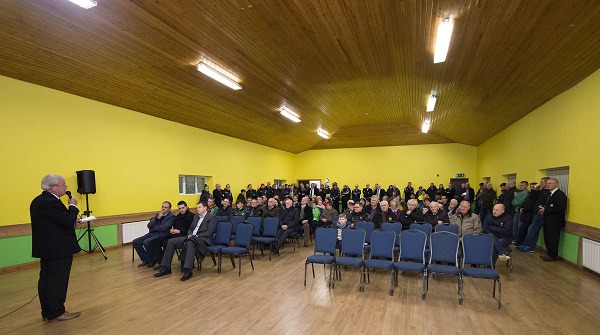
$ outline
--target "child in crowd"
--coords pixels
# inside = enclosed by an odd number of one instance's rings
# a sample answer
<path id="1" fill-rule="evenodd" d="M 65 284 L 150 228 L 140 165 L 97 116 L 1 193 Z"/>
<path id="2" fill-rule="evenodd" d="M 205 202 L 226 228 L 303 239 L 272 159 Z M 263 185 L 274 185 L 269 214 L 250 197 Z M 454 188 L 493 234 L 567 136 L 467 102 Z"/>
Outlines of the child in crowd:
<path id="1" fill-rule="evenodd" d="M 345 214 L 340 214 L 338 218 L 337 225 L 336 224 L 337 232 L 337 243 L 336 248 L 341 250 L 342 240 L 342 230 L 346 228 L 351 227 L 350 226 L 347 221 L 347 218 Z"/>
<path id="2" fill-rule="evenodd" d="M 316 202 L 312 202 L 312 213 L 313 219 L 311 223 L 311 227 L 313 231 L 310 233 L 314 235 L 314 226 L 315 228 L 319 220 L 321 214 L 321 210 L 319 209 L 317 204 Z"/>

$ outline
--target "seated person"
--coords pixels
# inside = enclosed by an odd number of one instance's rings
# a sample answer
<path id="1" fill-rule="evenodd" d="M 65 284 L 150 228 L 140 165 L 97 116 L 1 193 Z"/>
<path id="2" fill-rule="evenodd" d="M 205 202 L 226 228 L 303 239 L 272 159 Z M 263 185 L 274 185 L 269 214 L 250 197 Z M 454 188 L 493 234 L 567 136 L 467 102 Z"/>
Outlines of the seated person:
<path id="1" fill-rule="evenodd" d="M 281 212 L 280 214 L 281 209 L 278 205 L 277 200 L 273 199 L 275 198 L 269 198 L 267 202 L 267 206 L 268 207 L 264 208 L 263 215 L 263 219 L 267 217 L 275 218 L 279 218 L 281 214 Z"/>
<path id="2" fill-rule="evenodd" d="M 245 214 L 245 218 L 247 221 L 248 217 L 261 217 L 262 219 L 263 213 L 263 208 L 258 205 L 258 199 L 253 199 L 251 200 L 250 207 Z"/>
<path id="3" fill-rule="evenodd" d="M 326 201 L 326 206 L 325 210 L 322 211 L 319 221 L 319 226 L 331 226 L 333 221 L 333 216 L 338 214 L 338 212 L 333 208 L 333 204 L 331 201 L 327 202 Z"/>
<path id="4" fill-rule="evenodd" d="M 289 198 L 284 201 L 284 208 L 281 212 L 279 227 L 276 238 L 277 240 L 275 247 L 274 245 L 272 251 L 274 253 L 278 253 L 280 249 L 283 249 L 283 245 L 286 239 L 293 234 L 297 232 L 299 220 L 299 213 L 296 207 L 293 206 L 293 201 Z"/>
<path id="5" fill-rule="evenodd" d="M 449 217 L 456 213 L 456 209 L 458 208 L 458 200 L 456 199 L 451 199 L 446 209 L 446 211 Z"/>
<path id="6" fill-rule="evenodd" d="M 450 224 L 459 226 L 459 235 L 462 239 L 463 234 L 481 234 L 482 230 L 482 225 L 478 215 L 471 212 L 471 203 L 467 200 L 461 201 L 457 211 L 450 219 Z"/>
<path id="7" fill-rule="evenodd" d="M 192 277 L 192 269 L 194 265 L 194 260 L 195 256 L 199 256 L 199 262 L 202 262 L 206 254 L 206 247 L 213 244 L 213 235 L 216 231 L 217 222 L 216 217 L 209 213 L 207 204 L 201 202 L 197 204 L 197 212 L 191 225 L 185 236 L 169 239 L 164 255 L 161 261 L 161 270 L 153 276 L 160 277 L 171 273 L 171 264 L 176 249 L 182 249 L 180 260 L 183 260 L 182 269 L 184 273 L 180 280 L 185 281 Z"/>
<path id="8" fill-rule="evenodd" d="M 419 204 L 417 200 L 412 198 L 407 201 L 407 208 L 401 212 L 400 217 L 400 222 L 402 225 L 402 230 L 410 229 L 410 224 L 424 222 L 424 219 L 422 211 L 419 207 Z"/>
<path id="9" fill-rule="evenodd" d="M 153 268 L 160 259 L 156 259 L 157 254 L 149 254 L 146 250 L 152 250 L 151 244 L 153 239 L 170 236 L 169 231 L 172 227 L 175 220 L 175 215 L 170 212 L 171 207 L 171 203 L 165 200 L 162 204 L 161 211 L 152 218 L 148 224 L 149 232 L 146 234 L 133 240 L 132 244 L 142 262 L 138 267 L 148 266 Z"/>
<path id="10" fill-rule="evenodd" d="M 308 241 L 310 237 L 310 224 L 312 221 L 313 215 L 311 206 L 308 205 L 309 201 L 308 195 L 301 198 L 301 203 L 297 206 L 299 213 L 300 225 L 302 228 L 303 235 L 304 247 L 308 247 Z"/>
<path id="11" fill-rule="evenodd" d="M 150 257 L 154 259 L 159 263 L 162 259 L 163 255 L 163 249 L 166 245 L 168 239 L 176 237 L 185 236 L 193 220 L 194 214 L 189 209 L 185 201 L 178 201 L 178 213 L 175 217 L 173 225 L 169 231 L 169 235 L 167 236 L 156 238 L 151 241 L 146 249 L 147 254 L 154 255 Z M 158 270 L 161 264 L 158 264 L 152 269 Z"/>
<path id="12" fill-rule="evenodd" d="M 382 200 L 380 204 L 380 211 L 376 212 L 376 214 L 372 221 L 373 221 L 375 225 L 375 229 L 381 229 L 381 226 L 383 222 L 396 222 L 396 216 L 391 210 L 389 207 L 388 201 L 384 200 Z"/>
<path id="13" fill-rule="evenodd" d="M 346 208 L 343 212 L 343 214 L 345 214 L 347 218 L 349 218 L 353 211 L 353 209 L 355 202 L 352 200 L 348 200 L 346 204 L 347 204 Z"/>
<path id="14" fill-rule="evenodd" d="M 359 221 L 370 222 L 371 219 L 368 213 L 363 212 L 363 206 L 361 202 L 359 202 L 354 204 L 352 215 L 351 213 L 350 220 L 349 220 L 352 227 L 354 227 L 354 224 Z"/>
<path id="15" fill-rule="evenodd" d="M 207 211 L 214 216 L 216 216 L 217 215 L 218 207 L 216 206 L 215 199 L 211 197 L 209 197 L 207 201 Z"/>
<path id="16" fill-rule="evenodd" d="M 224 216 L 228 218 L 229 220 L 233 214 L 233 210 L 231 206 L 230 205 L 230 201 L 228 198 L 224 198 L 222 201 L 222 207 L 217 209 L 216 215 L 219 216 Z"/>
<path id="17" fill-rule="evenodd" d="M 394 215 L 395 217 L 394 222 L 400 222 L 400 217 L 401 211 L 399 207 L 399 198 L 393 199 L 395 200 L 390 201 L 390 209 Z"/>
<path id="18" fill-rule="evenodd" d="M 370 199 L 370 205 L 366 205 L 363 209 L 363 211 L 367 213 L 372 220 L 374 219 L 377 214 L 380 210 L 379 203 L 379 198 L 375 195 L 373 195 Z"/>
<path id="19" fill-rule="evenodd" d="M 512 236 L 512 225 L 513 221 L 511 216 L 507 213 L 505 213 L 505 208 L 503 204 L 497 204 L 493 206 L 492 215 L 487 215 L 484 220 L 482 230 L 484 234 L 488 234 L 492 236 L 494 241 L 492 259 L 494 265 L 499 256 L 505 261 L 510 258 L 504 254 L 504 250 L 509 246 Z"/>
<path id="20" fill-rule="evenodd" d="M 238 201 L 237 201 L 235 209 L 233 211 L 233 216 L 245 216 L 246 212 L 245 202 L 241 200 L 240 200 Z"/>
<path id="21" fill-rule="evenodd" d="M 432 231 L 435 231 L 435 226 L 439 224 L 449 224 L 449 218 L 447 214 L 441 209 L 441 205 L 434 201 L 429 204 L 429 210 L 423 209 L 425 211 L 424 216 L 424 222 L 430 223 L 432 226 Z"/>

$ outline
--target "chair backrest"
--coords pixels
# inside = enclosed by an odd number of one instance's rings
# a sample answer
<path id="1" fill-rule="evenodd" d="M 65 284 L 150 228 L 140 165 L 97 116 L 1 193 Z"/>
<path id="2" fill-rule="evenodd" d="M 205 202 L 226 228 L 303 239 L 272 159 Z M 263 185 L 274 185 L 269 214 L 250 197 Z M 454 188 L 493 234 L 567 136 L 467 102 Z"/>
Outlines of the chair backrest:
<path id="1" fill-rule="evenodd" d="M 263 232 L 263 237 L 276 237 L 279 224 L 279 219 L 270 217 L 268 217 L 264 219 Z"/>
<path id="2" fill-rule="evenodd" d="M 356 229 L 342 229 L 342 243 L 341 256 L 360 256 L 362 259 L 364 256 L 364 249 L 363 247 L 365 242 L 366 234 L 363 229 L 358 228 Z"/>
<path id="3" fill-rule="evenodd" d="M 399 246 L 400 242 L 400 234 L 402 230 L 402 227 L 400 223 L 396 222 L 383 222 L 381 228 L 383 230 L 390 230 L 395 232 L 396 234 L 396 246 Z"/>
<path id="4" fill-rule="evenodd" d="M 251 223 L 247 223 L 249 224 L 239 224 L 235 239 L 235 245 L 239 247 L 246 247 L 246 248 L 251 245 L 252 231 L 253 233 L 254 227 Z"/>
<path id="5" fill-rule="evenodd" d="M 337 214 L 332 216 L 332 227 L 334 227 L 334 229 L 337 225 L 339 217 L 339 214 L 338 216 Z"/>
<path id="6" fill-rule="evenodd" d="M 426 246 L 429 247 L 429 242 L 432 231 L 432 225 L 428 223 L 411 223 L 409 229 L 421 230 L 420 231 L 424 232 L 427 236 Z"/>
<path id="7" fill-rule="evenodd" d="M 436 232 L 445 231 L 453 233 L 458 235 L 459 228 L 457 225 L 443 224 L 438 224 L 437 226 L 436 224 L 435 230 Z"/>
<path id="8" fill-rule="evenodd" d="M 248 217 L 247 222 L 253 225 L 254 227 L 253 236 L 260 236 L 260 231 L 262 220 L 262 218 L 260 217 Z"/>
<path id="9" fill-rule="evenodd" d="M 331 255 L 335 255 L 336 250 L 337 238 L 337 229 L 333 228 L 318 228 L 315 233 L 315 246 L 314 253 L 325 253 Z"/>
<path id="10" fill-rule="evenodd" d="M 230 220 L 230 223 L 231 221 L 233 227 L 231 232 L 235 234 L 237 230 L 237 225 L 245 221 L 244 217 L 242 216 L 232 216 Z"/>
<path id="11" fill-rule="evenodd" d="M 229 218 L 226 216 L 216 216 L 216 218 L 217 222 L 228 221 L 229 221 Z"/>
<path id="12" fill-rule="evenodd" d="M 485 235 L 465 234 L 462 239 L 463 251 L 463 264 L 469 264 L 491 266 L 493 267 L 492 259 L 493 243 L 493 238 L 489 235 Z"/>
<path id="13" fill-rule="evenodd" d="M 370 258 L 381 258 L 381 257 L 393 260 L 394 256 L 394 250 L 396 236 L 395 232 L 388 230 L 373 230 L 371 233 L 371 245 Z"/>
<path id="14" fill-rule="evenodd" d="M 355 224 L 355 225 L 356 228 L 360 228 L 364 230 L 366 234 L 365 243 L 370 243 L 371 239 L 371 233 L 374 229 L 374 223 L 372 222 L 357 221 Z"/>
<path id="15" fill-rule="evenodd" d="M 215 235 L 214 239 L 214 243 L 218 245 L 229 245 L 232 228 L 232 222 L 223 221 L 221 222 L 217 222 L 216 232 Z"/>
<path id="16" fill-rule="evenodd" d="M 418 230 L 411 229 L 407 230 L 401 231 L 399 236 L 400 242 L 400 250 L 399 259 L 408 260 L 416 260 L 420 261 L 425 262 L 425 251 L 427 236 L 424 232 Z"/>
<path id="17" fill-rule="evenodd" d="M 430 263 L 435 261 L 453 263 L 458 266 L 458 253 L 460 237 L 456 234 L 451 232 L 441 231 L 432 234 L 430 238 L 431 242 L 431 252 Z"/>

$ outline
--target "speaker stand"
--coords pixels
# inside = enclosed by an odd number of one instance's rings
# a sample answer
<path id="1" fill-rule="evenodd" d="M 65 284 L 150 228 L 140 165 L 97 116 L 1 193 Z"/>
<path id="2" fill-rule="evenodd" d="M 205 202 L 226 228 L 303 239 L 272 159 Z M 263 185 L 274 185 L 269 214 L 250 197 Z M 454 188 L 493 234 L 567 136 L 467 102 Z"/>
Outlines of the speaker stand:
<path id="1" fill-rule="evenodd" d="M 105 249 L 102 245 L 91 227 L 90 220 L 87 223 L 87 228 L 85 232 L 79 237 L 78 242 L 87 234 L 88 238 L 88 249 L 83 251 L 88 253 L 92 253 L 96 248 L 100 249 L 106 261 L 107 257 L 105 253 Z M 89 202 L 88 195 L 86 192 L 86 210 L 84 213 L 85 216 L 88 217 L 93 213 L 89 210 Z M 96 245 L 92 248 L 92 239 L 94 239 Z"/>

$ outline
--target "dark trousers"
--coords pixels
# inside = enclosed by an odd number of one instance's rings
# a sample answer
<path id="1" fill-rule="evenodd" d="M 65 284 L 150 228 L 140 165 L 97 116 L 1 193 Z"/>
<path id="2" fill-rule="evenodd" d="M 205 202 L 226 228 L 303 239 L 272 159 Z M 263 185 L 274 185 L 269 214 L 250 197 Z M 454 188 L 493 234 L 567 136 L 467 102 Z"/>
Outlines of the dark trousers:
<path id="1" fill-rule="evenodd" d="M 152 244 L 154 239 L 163 237 L 158 234 L 160 233 L 152 232 L 154 233 L 149 233 L 137 238 L 132 241 L 132 245 L 138 254 L 142 262 L 160 262 L 162 259 L 156 259 L 156 254 L 152 250 Z"/>
<path id="2" fill-rule="evenodd" d="M 277 248 L 281 247 L 287 238 L 297 232 L 296 226 L 285 230 L 279 229 L 278 229 L 276 237 L 277 241 Z"/>
<path id="3" fill-rule="evenodd" d="M 185 249 L 184 255 L 181 255 L 182 267 L 184 269 L 191 270 L 194 266 L 194 258 L 196 254 L 196 246 L 194 242 L 190 240 L 188 240 L 186 236 L 182 236 L 169 239 L 166 246 L 163 257 L 160 264 L 166 268 L 171 268 L 172 259 L 173 259 L 176 249 Z M 199 243 L 204 243 L 201 239 Z"/>
<path id="4" fill-rule="evenodd" d="M 42 311 L 41 310 L 42 317 L 51 320 L 61 316 L 65 311 L 64 302 L 65 304 L 69 279 L 73 256 L 69 256 L 56 260 L 50 260 L 40 259 L 40 275 L 38 283 L 38 293 Z"/>
<path id="5" fill-rule="evenodd" d="M 151 239 L 147 244 L 146 252 L 147 252 L 149 259 L 152 259 L 151 263 L 152 262 L 160 263 L 164 255 L 164 251 L 166 247 L 168 240 L 172 238 L 181 237 L 182 235 L 178 234 L 176 235 L 162 236 L 157 238 Z"/>
<path id="6" fill-rule="evenodd" d="M 547 255 L 555 260 L 558 259 L 558 249 L 560 237 L 561 227 L 560 223 L 551 222 L 547 222 L 550 220 L 545 219 L 543 228 L 544 230 L 544 242 L 546 247 Z"/>

